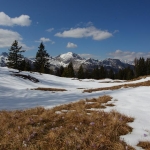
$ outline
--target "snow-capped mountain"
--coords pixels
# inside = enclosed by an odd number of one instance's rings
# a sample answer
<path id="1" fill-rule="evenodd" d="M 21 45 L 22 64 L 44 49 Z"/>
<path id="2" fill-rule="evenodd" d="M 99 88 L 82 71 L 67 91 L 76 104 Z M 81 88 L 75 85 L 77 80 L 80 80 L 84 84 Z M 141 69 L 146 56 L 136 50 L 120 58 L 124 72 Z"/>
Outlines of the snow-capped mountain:
<path id="1" fill-rule="evenodd" d="M 102 60 L 98 60 L 90 58 L 86 59 L 79 56 L 79 55 L 72 52 L 68 52 L 68 53 L 63 54 L 56 56 L 58 57 L 52 58 L 50 60 L 50 64 L 54 66 L 57 66 L 61 65 L 65 67 L 66 66 L 71 62 L 73 63 L 73 66 L 75 70 L 79 70 L 77 69 L 79 68 L 81 64 L 82 65 L 84 69 L 92 70 L 93 69 L 97 67 L 103 66 L 107 69 L 113 69 L 114 71 L 118 71 L 119 69 L 123 69 L 129 66 L 129 67 L 133 67 L 132 65 L 122 62 L 118 59 L 113 59 L 109 58 L 101 61 Z M 54 59 L 56 62 L 52 61 Z M 57 65 L 55 65 L 55 64 L 57 61 Z"/>
<path id="2" fill-rule="evenodd" d="M 56 57 L 55 58 L 56 60 L 61 61 L 65 63 L 69 63 L 70 61 L 79 60 L 83 60 L 83 58 L 82 58 L 77 54 L 70 52 L 67 53 L 59 55 Z"/>
<path id="3" fill-rule="evenodd" d="M 119 69 L 123 69 L 129 66 L 130 67 L 132 68 L 134 66 L 123 62 L 122 62 L 118 59 L 113 59 L 109 58 L 104 60 L 98 60 L 91 58 L 86 59 L 81 57 L 79 57 L 81 56 L 72 52 L 68 52 L 68 53 L 57 55 L 59 56 L 53 57 L 49 57 L 50 67 L 51 69 L 56 70 L 61 66 L 66 67 L 71 61 L 73 64 L 74 69 L 76 72 L 81 65 L 82 65 L 84 69 L 92 70 L 97 67 L 103 66 L 107 69 L 113 69 L 114 71 L 118 71 Z M 7 53 L 2 53 L 0 56 L 0 66 L 6 66 L 7 59 L 8 55 Z M 32 64 L 34 63 L 34 59 L 26 58 L 25 59 L 25 60 L 30 62 L 30 64 Z"/>

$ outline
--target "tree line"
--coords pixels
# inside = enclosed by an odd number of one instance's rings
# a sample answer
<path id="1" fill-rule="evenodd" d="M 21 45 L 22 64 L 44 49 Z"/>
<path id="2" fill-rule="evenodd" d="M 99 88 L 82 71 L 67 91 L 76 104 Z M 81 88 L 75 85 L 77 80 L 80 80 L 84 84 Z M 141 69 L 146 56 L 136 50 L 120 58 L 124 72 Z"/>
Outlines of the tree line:
<path id="1" fill-rule="evenodd" d="M 20 71 L 34 71 L 42 73 L 53 74 L 62 77 L 76 77 L 80 79 L 90 78 L 97 79 L 101 79 L 108 78 L 113 79 L 128 80 L 141 76 L 150 74 L 150 58 L 147 58 L 146 60 L 143 58 L 135 59 L 134 62 L 135 64 L 134 69 L 129 67 L 128 67 L 124 69 L 120 69 L 117 73 L 110 69 L 109 70 L 102 66 L 98 66 L 91 71 L 87 70 L 84 69 L 82 65 L 80 66 L 78 71 L 76 73 L 74 70 L 72 62 L 71 61 L 67 67 L 64 67 L 62 66 L 55 71 L 57 72 L 52 72 L 54 71 L 50 69 L 49 56 L 49 55 L 45 49 L 45 47 L 43 43 L 41 42 L 38 48 L 38 50 L 36 54 L 35 60 L 33 64 L 27 60 L 26 60 L 22 54 L 26 50 L 22 50 L 22 46 L 18 46 L 18 41 L 15 40 L 9 50 L 8 57 L 8 61 L 7 66 L 11 68 L 17 69 Z"/>
<path id="2" fill-rule="evenodd" d="M 22 50 L 22 46 L 18 46 L 18 41 L 15 40 L 12 44 L 12 45 L 9 50 L 8 57 L 8 61 L 7 66 L 11 68 L 18 69 L 20 71 L 36 71 L 42 73 L 48 73 L 50 72 L 49 65 L 49 55 L 45 49 L 45 47 L 43 43 L 41 42 L 38 48 L 38 50 L 36 54 L 35 60 L 32 66 L 31 63 L 32 62 L 27 61 L 22 54 L 26 50 Z"/>

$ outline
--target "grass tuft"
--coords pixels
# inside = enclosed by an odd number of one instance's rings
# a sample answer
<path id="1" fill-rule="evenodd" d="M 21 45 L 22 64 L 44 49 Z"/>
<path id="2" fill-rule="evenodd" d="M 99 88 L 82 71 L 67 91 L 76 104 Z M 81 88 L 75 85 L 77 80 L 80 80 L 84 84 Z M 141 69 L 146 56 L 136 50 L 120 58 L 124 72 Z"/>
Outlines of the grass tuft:
<path id="1" fill-rule="evenodd" d="M 140 141 L 137 146 L 139 146 L 146 150 L 150 150 L 150 142 L 148 141 L 142 142 L 144 141 Z"/>

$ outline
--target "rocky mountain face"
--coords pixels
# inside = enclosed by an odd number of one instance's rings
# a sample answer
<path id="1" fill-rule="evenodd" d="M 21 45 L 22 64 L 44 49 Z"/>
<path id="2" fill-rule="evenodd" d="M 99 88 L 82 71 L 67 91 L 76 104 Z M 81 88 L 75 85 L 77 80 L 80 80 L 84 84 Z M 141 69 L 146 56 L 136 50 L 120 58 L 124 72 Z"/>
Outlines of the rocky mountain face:
<path id="1" fill-rule="evenodd" d="M 101 61 L 102 60 L 96 60 L 91 58 L 87 59 L 80 57 L 80 55 L 71 52 L 67 52 L 69 53 L 62 54 L 55 57 L 51 57 L 49 58 L 50 66 L 51 69 L 56 70 L 61 66 L 66 67 L 71 61 L 73 64 L 74 69 L 76 72 L 79 68 L 81 64 L 84 69 L 92 70 L 97 67 L 104 66 L 107 70 L 112 69 L 113 69 L 114 72 L 116 72 L 120 69 L 123 69 L 129 67 L 133 68 L 133 65 L 132 65 L 122 62 L 118 59 L 113 59 L 109 58 Z M 7 59 L 8 55 L 7 53 L 2 53 L 0 56 L 0 66 L 6 66 Z M 34 59 L 25 58 L 25 60 L 30 62 L 31 66 L 34 62 Z"/>

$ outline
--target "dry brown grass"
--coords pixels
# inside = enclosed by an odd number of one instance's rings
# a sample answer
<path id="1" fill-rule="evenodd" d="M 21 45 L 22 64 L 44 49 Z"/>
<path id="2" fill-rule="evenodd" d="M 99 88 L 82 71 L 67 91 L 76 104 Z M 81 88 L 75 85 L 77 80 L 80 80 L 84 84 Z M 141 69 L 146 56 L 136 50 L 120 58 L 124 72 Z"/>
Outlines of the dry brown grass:
<path id="1" fill-rule="evenodd" d="M 85 107 L 86 109 L 95 108 L 107 108 L 105 107 L 107 106 L 103 105 L 109 101 L 111 101 L 112 97 L 108 96 L 102 96 L 104 97 L 95 98 L 88 100 L 87 98 Z"/>
<path id="2" fill-rule="evenodd" d="M 143 75 L 145 76 L 141 76 L 130 80 L 125 81 L 125 82 L 129 82 L 132 81 L 130 82 L 142 79 L 145 79 L 146 77 L 150 77 L 150 75 Z"/>
<path id="3" fill-rule="evenodd" d="M 122 88 L 136 87 L 143 86 L 150 86 L 150 81 L 144 81 L 146 82 L 134 83 L 130 84 L 126 84 L 115 86 L 110 87 L 98 88 L 85 90 L 82 92 L 89 92 L 89 93 L 98 91 L 107 90 L 116 90 Z"/>
<path id="4" fill-rule="evenodd" d="M 150 150 L 150 141 L 146 141 L 144 142 L 139 142 L 138 145 L 139 146 L 146 150 Z"/>
<path id="5" fill-rule="evenodd" d="M 111 81 L 103 81 L 98 83 L 121 83 L 125 81 L 113 80 L 113 82 Z"/>
<path id="6" fill-rule="evenodd" d="M 110 103 L 111 104 L 107 104 L 105 105 L 111 107 L 116 106 L 114 104 Z"/>
<path id="7" fill-rule="evenodd" d="M 86 108 L 87 102 L 93 102 L 97 103 L 110 101 L 111 97 L 107 96 L 104 96 L 97 99 L 85 100 L 87 101 L 82 100 L 78 102 L 59 106 L 47 110 L 41 107 L 22 111 L 0 111 L 0 150 L 92 150 L 90 149 L 99 150 L 133 150 L 135 149 L 125 143 L 126 142 L 120 140 L 119 136 L 127 134 L 132 131 L 131 127 L 127 125 L 128 122 L 132 122 L 134 118 L 126 117 L 126 116 L 114 111 L 108 113 L 101 111 L 91 111 L 88 114 Z M 59 111 L 61 113 L 55 113 Z"/>
<path id="8" fill-rule="evenodd" d="M 66 89 L 62 89 L 52 88 L 47 88 L 40 87 L 36 88 L 30 90 L 35 90 L 48 91 L 68 91 Z"/>

